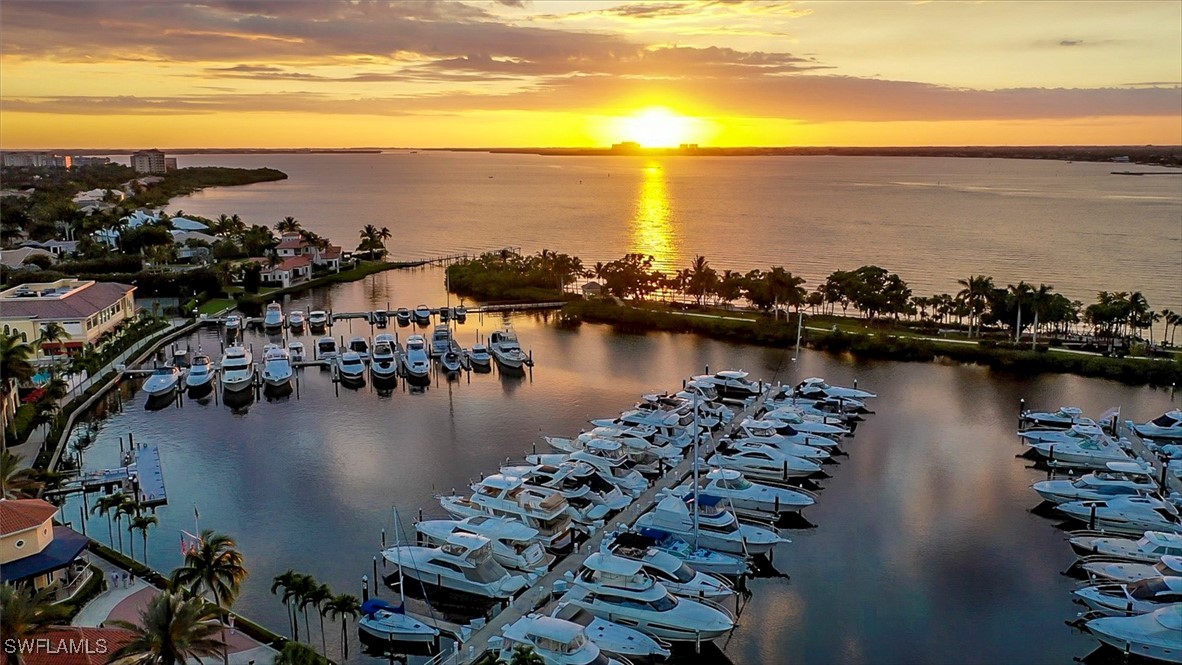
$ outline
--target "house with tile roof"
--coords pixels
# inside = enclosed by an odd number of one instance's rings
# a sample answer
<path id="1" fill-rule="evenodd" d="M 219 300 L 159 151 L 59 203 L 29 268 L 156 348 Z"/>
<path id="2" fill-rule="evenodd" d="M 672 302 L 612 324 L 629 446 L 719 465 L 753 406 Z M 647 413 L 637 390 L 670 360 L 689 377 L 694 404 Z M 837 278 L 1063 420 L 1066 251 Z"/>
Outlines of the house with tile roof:
<path id="1" fill-rule="evenodd" d="M 297 233 L 286 233 L 281 238 L 275 249 L 277 255 L 282 258 L 289 258 L 299 256 L 306 256 L 310 258 L 314 266 L 327 268 L 335 272 L 339 272 L 342 253 L 342 247 L 329 244 L 320 245 L 309 242 Z"/>
<path id="2" fill-rule="evenodd" d="M 279 284 L 284 288 L 311 279 L 313 267 L 313 260 L 310 256 L 302 255 L 283 258 L 282 262 L 272 267 L 264 266 L 261 275 L 262 281 Z"/>
<path id="3" fill-rule="evenodd" d="M 30 584 L 37 590 L 49 590 L 56 600 L 67 598 L 80 587 L 90 573 L 84 553 L 88 547 L 89 539 L 68 527 L 53 524 L 53 518 L 59 512 L 57 507 L 41 499 L 0 499 L 0 577 L 7 583 Z"/>
<path id="4" fill-rule="evenodd" d="M 51 282 L 22 284 L 0 292 L 0 324 L 4 334 L 16 334 L 24 343 L 35 343 L 40 337 L 44 326 L 51 322 L 60 324 L 67 334 L 62 341 L 37 345 L 37 358 L 71 352 L 95 343 L 100 336 L 119 327 L 123 322 L 135 316 L 134 286 L 115 282 L 103 282 L 66 278 Z"/>

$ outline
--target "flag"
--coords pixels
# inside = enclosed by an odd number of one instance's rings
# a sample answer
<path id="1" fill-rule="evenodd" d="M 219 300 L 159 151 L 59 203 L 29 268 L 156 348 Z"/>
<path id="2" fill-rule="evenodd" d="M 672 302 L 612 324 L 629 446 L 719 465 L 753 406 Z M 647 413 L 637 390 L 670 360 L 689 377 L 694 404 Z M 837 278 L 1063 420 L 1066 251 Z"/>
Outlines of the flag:
<path id="1" fill-rule="evenodd" d="M 199 520 L 199 514 L 198 509 L 196 504 L 194 504 L 194 513 L 195 519 Z"/>

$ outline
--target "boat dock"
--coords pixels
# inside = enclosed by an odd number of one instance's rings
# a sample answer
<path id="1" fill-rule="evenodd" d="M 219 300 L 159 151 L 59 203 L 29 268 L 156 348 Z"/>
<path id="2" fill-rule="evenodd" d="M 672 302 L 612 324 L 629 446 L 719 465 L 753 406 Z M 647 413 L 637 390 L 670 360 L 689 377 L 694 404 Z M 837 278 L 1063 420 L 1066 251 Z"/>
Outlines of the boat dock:
<path id="1" fill-rule="evenodd" d="M 1134 430 L 1132 421 L 1116 419 L 1114 430 L 1118 438 L 1125 439 L 1130 442 L 1131 451 L 1142 461 L 1150 465 L 1154 471 L 1154 476 L 1162 487 L 1163 491 L 1182 493 L 1182 479 L 1168 472 L 1165 464 L 1146 444 L 1140 435 Z"/>
<path id="2" fill-rule="evenodd" d="M 564 306 L 566 301 L 546 301 L 542 302 L 514 303 L 477 306 L 466 308 L 466 316 L 496 313 L 556 310 Z M 357 319 L 376 324 L 375 315 L 385 315 L 388 321 L 394 321 L 398 309 L 391 309 L 387 303 L 387 308 L 370 311 L 356 312 L 328 312 L 328 323 L 330 327 L 337 321 L 347 321 Z M 446 310 L 450 318 L 456 318 L 455 307 L 438 307 L 429 309 L 432 317 L 439 317 L 441 312 Z M 263 326 L 263 317 L 241 317 L 243 325 Z M 227 317 L 207 317 L 200 320 L 205 323 L 224 324 Z M 285 319 L 282 327 L 289 327 Z M 311 325 L 305 322 L 304 327 Z"/>
<path id="3" fill-rule="evenodd" d="M 137 447 L 133 442 L 131 450 L 124 451 L 122 455 L 123 466 L 85 473 L 62 483 L 60 487 L 45 492 L 45 496 L 63 496 L 75 493 L 103 492 L 118 488 L 128 493 L 134 493 L 142 505 L 149 507 L 167 504 L 167 494 L 163 477 L 161 460 L 158 446 L 154 444 L 141 444 Z"/>

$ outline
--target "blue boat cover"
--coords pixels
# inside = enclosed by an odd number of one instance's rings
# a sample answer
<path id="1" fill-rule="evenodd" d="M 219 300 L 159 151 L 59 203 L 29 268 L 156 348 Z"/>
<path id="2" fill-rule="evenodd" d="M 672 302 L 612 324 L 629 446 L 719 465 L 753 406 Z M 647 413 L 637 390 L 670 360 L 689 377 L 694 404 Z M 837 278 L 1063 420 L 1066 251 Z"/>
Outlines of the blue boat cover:
<path id="1" fill-rule="evenodd" d="M 668 532 L 659 529 L 651 528 L 640 528 L 640 534 L 646 537 L 659 541 L 663 540 L 669 536 Z"/>
<path id="2" fill-rule="evenodd" d="M 721 497 L 708 494 L 700 493 L 698 497 L 698 503 L 700 506 L 711 507 L 719 504 L 724 499 Z M 693 493 L 685 495 L 684 499 L 686 503 L 692 503 L 693 499 Z"/>
<path id="3" fill-rule="evenodd" d="M 362 603 L 361 610 L 364 615 L 372 615 L 380 610 L 384 610 L 401 614 L 405 612 L 401 604 L 396 606 L 384 600 L 377 598 L 372 598 Z"/>

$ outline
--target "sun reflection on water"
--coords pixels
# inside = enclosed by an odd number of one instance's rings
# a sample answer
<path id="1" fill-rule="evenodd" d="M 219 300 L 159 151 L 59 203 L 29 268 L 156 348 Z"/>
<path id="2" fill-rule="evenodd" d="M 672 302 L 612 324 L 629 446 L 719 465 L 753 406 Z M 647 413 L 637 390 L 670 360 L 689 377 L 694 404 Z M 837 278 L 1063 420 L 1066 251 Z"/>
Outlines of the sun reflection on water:
<path id="1" fill-rule="evenodd" d="M 674 230 L 670 220 L 670 208 L 664 170 L 660 164 L 654 161 L 649 163 L 644 167 L 633 225 L 630 252 L 653 256 L 654 267 L 666 272 L 671 270 L 676 259 L 674 243 Z"/>

